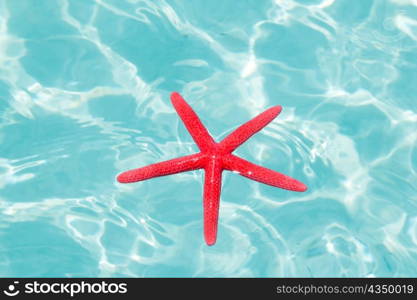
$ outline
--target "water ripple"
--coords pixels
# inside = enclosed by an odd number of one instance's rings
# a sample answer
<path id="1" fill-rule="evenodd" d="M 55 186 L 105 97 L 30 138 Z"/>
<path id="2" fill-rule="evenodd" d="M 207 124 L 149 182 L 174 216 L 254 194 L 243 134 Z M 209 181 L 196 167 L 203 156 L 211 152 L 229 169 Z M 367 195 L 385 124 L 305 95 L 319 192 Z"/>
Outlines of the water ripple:
<path id="1" fill-rule="evenodd" d="M 240 276 L 244 277 L 309 276 L 415 276 L 417 253 L 417 153 L 416 149 L 417 131 L 415 68 L 417 41 L 417 4 L 416 0 L 364 1 L 335 0 L 215 1 L 112 1 L 108 0 L 43 2 L 35 7 L 29 2 L 2 0 L 0 4 L 0 214 L 0 275 L 5 276 Z M 240 156 L 292 176 L 306 183 L 310 189 L 302 195 L 262 185 L 228 172 L 224 173 L 218 244 L 207 248 L 202 239 L 202 171 L 190 172 L 130 185 L 117 184 L 114 177 L 119 171 L 191 153 L 197 149 L 169 103 L 169 92 L 179 90 L 196 110 L 215 138 L 220 140 L 242 123 L 271 105 L 283 105 L 283 112 L 276 120 L 236 151 Z"/>

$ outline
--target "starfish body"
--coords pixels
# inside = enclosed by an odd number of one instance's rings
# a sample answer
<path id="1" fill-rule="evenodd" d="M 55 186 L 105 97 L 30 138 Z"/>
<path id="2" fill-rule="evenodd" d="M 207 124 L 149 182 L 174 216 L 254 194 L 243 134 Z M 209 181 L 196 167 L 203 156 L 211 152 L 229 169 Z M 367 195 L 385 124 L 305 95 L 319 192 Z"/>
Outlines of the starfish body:
<path id="1" fill-rule="evenodd" d="M 281 106 L 274 106 L 239 127 L 219 143 L 215 142 L 194 111 L 177 92 L 171 94 L 172 103 L 187 129 L 200 150 L 198 153 L 177 158 L 121 173 L 116 179 L 121 183 L 130 183 L 145 180 L 150 178 L 199 169 L 203 169 L 205 173 L 203 200 L 204 228 L 204 236 L 207 244 L 212 245 L 216 242 L 222 175 L 223 170 L 232 171 L 253 180 L 284 189 L 301 192 L 308 188 L 302 183 L 290 177 L 272 170 L 256 165 L 233 154 L 234 150 L 273 120 L 282 110 Z"/>

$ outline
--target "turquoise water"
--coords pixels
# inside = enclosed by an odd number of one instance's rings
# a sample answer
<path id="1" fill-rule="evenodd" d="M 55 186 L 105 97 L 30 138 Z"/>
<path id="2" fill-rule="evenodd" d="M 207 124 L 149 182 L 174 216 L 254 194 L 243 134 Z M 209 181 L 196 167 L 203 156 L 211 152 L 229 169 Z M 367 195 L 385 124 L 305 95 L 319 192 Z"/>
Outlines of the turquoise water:
<path id="1" fill-rule="evenodd" d="M 0 1 L 0 276 L 7 276 L 276 276 L 280 277 L 299 276 L 417 276 L 417 0 L 383 0 L 167 1 L 66 0 L 48 1 Z M 242 157 L 303 181 L 310 189 L 305 193 L 289 192 L 260 184 L 228 172 L 224 173 L 218 240 L 214 247 L 205 246 L 202 230 L 202 171 L 190 172 L 127 185 L 118 184 L 114 177 L 124 170 L 196 152 L 196 147 L 170 104 L 170 91 L 180 91 L 195 109 L 212 134 L 219 140 L 239 125 L 272 105 L 282 104 L 284 110 L 275 121 L 235 152 Z"/>

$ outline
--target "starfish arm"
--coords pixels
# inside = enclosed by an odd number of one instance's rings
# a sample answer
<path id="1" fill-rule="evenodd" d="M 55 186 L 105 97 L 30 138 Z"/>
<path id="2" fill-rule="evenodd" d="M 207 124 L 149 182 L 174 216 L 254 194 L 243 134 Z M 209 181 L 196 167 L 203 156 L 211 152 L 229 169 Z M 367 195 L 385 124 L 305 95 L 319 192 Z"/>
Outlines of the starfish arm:
<path id="1" fill-rule="evenodd" d="M 222 170 L 220 162 L 217 160 L 212 160 L 207 163 L 205 170 L 204 197 L 203 203 L 204 217 L 204 234 L 207 245 L 211 245 L 215 244 L 217 236 L 218 219 L 219 211 L 219 207 L 221 188 L 221 182 Z"/>
<path id="2" fill-rule="evenodd" d="M 215 142 L 197 115 L 191 107 L 186 102 L 179 93 L 173 92 L 171 95 L 171 100 L 173 105 L 184 124 L 187 129 L 195 142 L 201 151 L 207 150 L 213 146 Z"/>
<path id="3" fill-rule="evenodd" d="M 256 117 L 240 126 L 220 142 L 219 146 L 224 152 L 229 153 L 233 152 L 233 151 L 247 140 L 253 135 L 259 131 L 272 121 L 272 120 L 278 116 L 282 109 L 282 106 L 274 106 L 260 114 Z"/>
<path id="4" fill-rule="evenodd" d="M 238 157 L 234 155 L 229 155 L 223 159 L 224 168 L 231 171 L 237 172 L 241 175 L 250 179 L 266 184 L 288 190 L 300 192 L 303 192 L 307 190 L 307 186 L 301 182 L 288 176 L 272 170 L 259 166 L 248 161 Z"/>
<path id="5" fill-rule="evenodd" d="M 196 154 L 190 155 L 169 160 L 153 164 L 143 167 L 127 171 L 122 173 L 117 176 L 117 180 L 121 183 L 130 183 L 144 180 L 156 177 L 168 175 L 198 169 L 203 167 L 203 163 L 202 156 L 198 153 Z"/>

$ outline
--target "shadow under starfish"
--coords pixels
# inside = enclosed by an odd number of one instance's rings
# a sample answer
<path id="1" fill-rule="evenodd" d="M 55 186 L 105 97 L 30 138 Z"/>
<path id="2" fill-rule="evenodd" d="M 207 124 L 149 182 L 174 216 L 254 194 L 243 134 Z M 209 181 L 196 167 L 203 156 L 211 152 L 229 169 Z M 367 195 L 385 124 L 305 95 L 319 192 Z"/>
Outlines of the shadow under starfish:
<path id="1" fill-rule="evenodd" d="M 206 244 L 211 245 L 216 243 L 219 209 L 222 174 L 223 170 L 233 171 L 250 179 L 287 190 L 302 192 L 306 191 L 307 187 L 297 180 L 280 173 L 252 163 L 231 153 L 238 147 L 273 120 L 282 110 L 281 106 L 275 106 L 270 108 L 256 117 L 240 126 L 220 142 L 216 143 L 193 110 L 178 93 L 174 92 L 171 96 L 172 104 L 195 142 L 200 149 L 199 153 L 177 158 L 121 173 L 116 179 L 121 183 L 130 183 L 145 180 L 150 178 L 199 169 L 204 169 L 205 175 L 203 203 L 204 215 L 204 233 Z"/>

